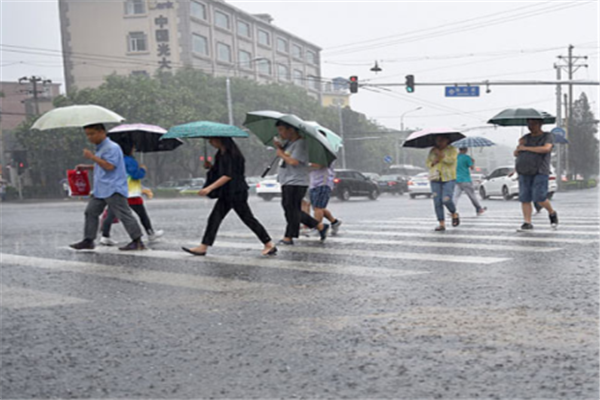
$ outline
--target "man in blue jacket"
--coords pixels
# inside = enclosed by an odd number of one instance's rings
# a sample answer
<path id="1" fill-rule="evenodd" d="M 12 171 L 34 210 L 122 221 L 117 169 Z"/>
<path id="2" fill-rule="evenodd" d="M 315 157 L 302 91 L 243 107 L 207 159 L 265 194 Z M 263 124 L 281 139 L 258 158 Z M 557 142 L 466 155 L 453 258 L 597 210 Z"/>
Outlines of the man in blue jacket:
<path id="1" fill-rule="evenodd" d="M 107 205 L 122 222 L 132 241 L 126 246 L 119 248 L 119 250 L 142 250 L 146 248 L 141 240 L 142 232 L 127 203 L 128 191 L 127 177 L 122 149 L 107 137 L 105 127 L 101 124 L 96 124 L 83 127 L 89 142 L 96 145 L 96 154 L 85 148 L 82 155 L 95 163 L 91 165 L 81 164 L 75 168 L 81 170 L 94 170 L 94 190 L 89 202 L 85 211 L 85 217 L 84 240 L 69 246 L 77 250 L 91 250 L 95 248 L 94 241 L 98 233 L 99 218 Z"/>

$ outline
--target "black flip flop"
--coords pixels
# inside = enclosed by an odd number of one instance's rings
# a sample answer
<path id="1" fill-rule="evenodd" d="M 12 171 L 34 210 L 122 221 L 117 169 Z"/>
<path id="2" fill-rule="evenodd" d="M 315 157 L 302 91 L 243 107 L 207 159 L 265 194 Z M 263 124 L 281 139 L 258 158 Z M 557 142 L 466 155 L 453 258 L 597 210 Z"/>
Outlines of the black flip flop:
<path id="1" fill-rule="evenodd" d="M 206 254 L 206 252 L 197 252 L 193 251 L 190 249 L 185 247 L 181 247 L 181 249 L 188 253 L 189 253 L 196 256 L 205 256 Z"/>
<path id="2" fill-rule="evenodd" d="M 457 216 L 452 218 L 452 226 L 455 227 L 459 226 L 460 222 L 460 220 L 458 214 L 457 215 Z"/>
<path id="3" fill-rule="evenodd" d="M 274 247 L 269 250 L 266 254 L 262 254 L 265 256 L 272 256 L 276 255 L 278 251 L 277 247 L 274 246 Z"/>

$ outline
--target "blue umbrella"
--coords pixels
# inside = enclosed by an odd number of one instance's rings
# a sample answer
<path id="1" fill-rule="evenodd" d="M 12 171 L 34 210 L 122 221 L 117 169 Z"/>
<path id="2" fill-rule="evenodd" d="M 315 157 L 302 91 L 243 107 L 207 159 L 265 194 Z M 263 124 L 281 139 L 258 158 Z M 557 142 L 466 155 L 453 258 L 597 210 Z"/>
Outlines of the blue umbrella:
<path id="1" fill-rule="evenodd" d="M 554 143 L 557 144 L 569 144 L 569 141 L 563 136 L 559 134 L 554 134 Z"/>
<path id="2" fill-rule="evenodd" d="M 495 143 L 490 140 L 486 138 L 480 137 L 466 137 L 455 142 L 451 144 L 457 148 L 462 148 L 485 147 L 495 146 Z"/>

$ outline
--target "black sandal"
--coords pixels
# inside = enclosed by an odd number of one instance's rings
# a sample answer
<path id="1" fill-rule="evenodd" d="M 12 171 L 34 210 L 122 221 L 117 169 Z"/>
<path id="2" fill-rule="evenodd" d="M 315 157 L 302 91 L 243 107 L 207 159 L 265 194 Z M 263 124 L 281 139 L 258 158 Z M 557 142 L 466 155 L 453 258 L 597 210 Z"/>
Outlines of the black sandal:
<path id="1" fill-rule="evenodd" d="M 196 256 L 205 256 L 206 254 L 206 252 L 196 252 L 188 248 L 184 247 L 181 248 L 181 249 L 188 253 L 189 253 Z"/>
<path id="2" fill-rule="evenodd" d="M 263 254 L 263 256 L 275 256 L 277 254 L 278 250 L 276 246 L 273 246 L 268 252 Z"/>
<path id="3" fill-rule="evenodd" d="M 459 226 L 460 222 L 459 216 L 457 212 L 456 215 L 456 217 L 452 217 L 452 226 L 455 227 Z"/>

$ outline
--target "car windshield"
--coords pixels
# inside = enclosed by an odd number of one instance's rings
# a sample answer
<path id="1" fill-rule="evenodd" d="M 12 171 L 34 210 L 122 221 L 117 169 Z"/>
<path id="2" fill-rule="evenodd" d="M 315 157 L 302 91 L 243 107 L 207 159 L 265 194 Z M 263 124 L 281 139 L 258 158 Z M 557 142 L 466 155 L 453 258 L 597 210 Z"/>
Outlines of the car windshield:
<path id="1" fill-rule="evenodd" d="M 395 175 L 385 175 L 381 176 L 380 180 L 396 180 L 399 178 Z"/>

